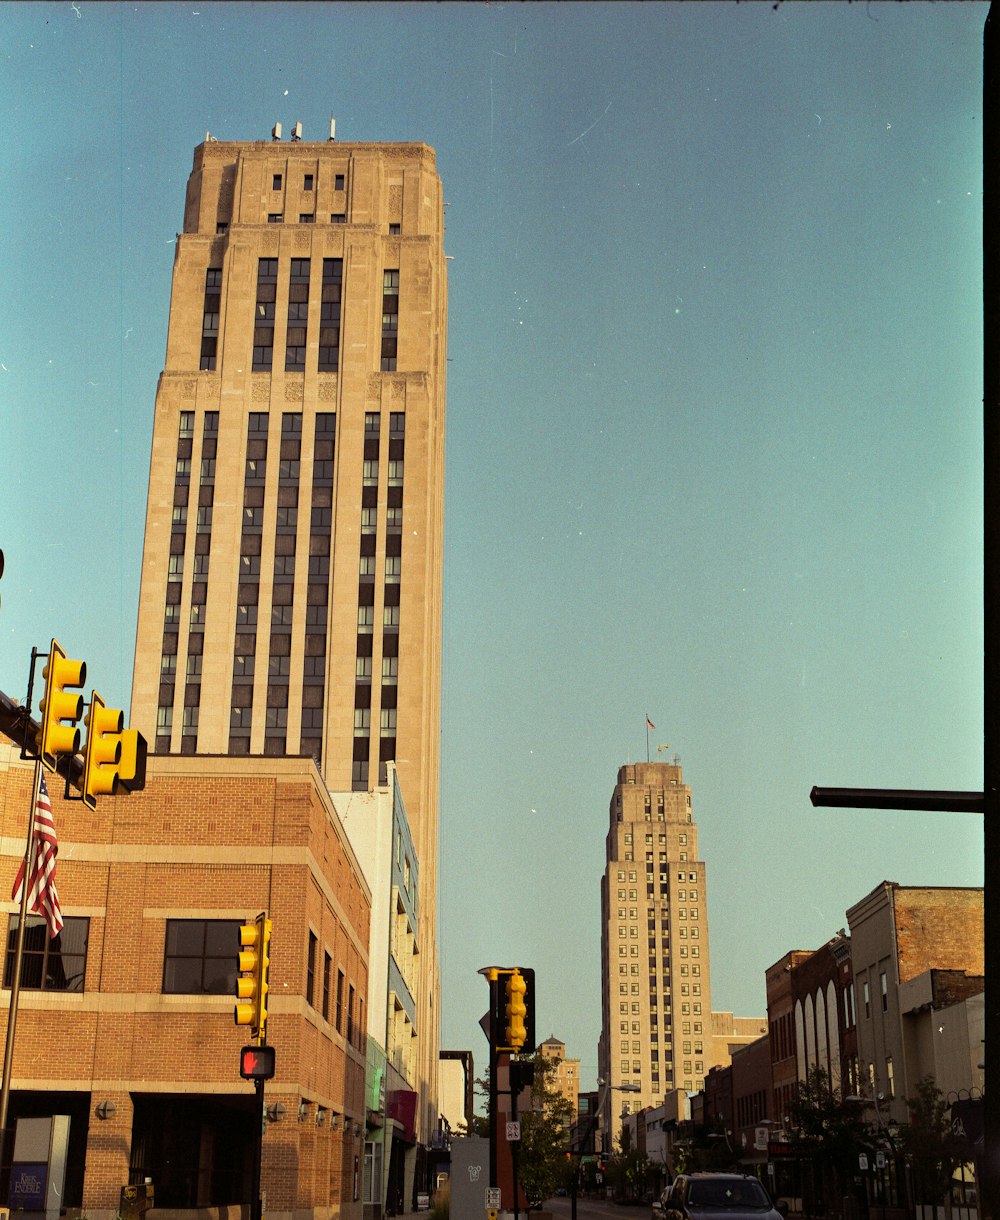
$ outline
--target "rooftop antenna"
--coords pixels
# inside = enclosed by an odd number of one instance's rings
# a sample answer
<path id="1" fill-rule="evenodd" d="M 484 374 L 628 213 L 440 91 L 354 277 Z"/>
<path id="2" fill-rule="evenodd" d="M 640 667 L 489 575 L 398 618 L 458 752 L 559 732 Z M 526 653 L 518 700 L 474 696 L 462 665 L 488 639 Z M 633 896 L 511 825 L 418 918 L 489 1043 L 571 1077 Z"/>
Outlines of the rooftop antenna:
<path id="1" fill-rule="evenodd" d="M 280 141 L 282 134 L 282 125 L 280 122 L 276 122 L 272 129 L 271 136 L 273 141 Z"/>
<path id="2" fill-rule="evenodd" d="M 332 113 L 330 118 L 329 139 L 330 142 L 335 141 L 336 135 L 335 136 L 336 124 L 335 118 Z"/>
<path id="3" fill-rule="evenodd" d="M 302 137 L 302 122 L 297 122 L 292 126 L 291 140 L 294 142 L 301 141 Z"/>

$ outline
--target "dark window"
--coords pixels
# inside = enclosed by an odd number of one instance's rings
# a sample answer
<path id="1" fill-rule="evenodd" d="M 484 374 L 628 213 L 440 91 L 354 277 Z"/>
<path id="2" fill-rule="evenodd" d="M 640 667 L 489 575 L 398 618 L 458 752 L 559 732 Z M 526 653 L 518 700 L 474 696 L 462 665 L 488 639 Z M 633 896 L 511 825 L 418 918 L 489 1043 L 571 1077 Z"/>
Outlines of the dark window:
<path id="1" fill-rule="evenodd" d="M 233 992 L 235 986 L 240 920 L 176 920 L 168 919 L 166 925 L 163 984 L 164 994 L 224 994 Z"/>
<path id="2" fill-rule="evenodd" d="M 343 1026 L 343 1004 L 344 972 L 338 969 L 337 976 L 336 999 L 336 1017 L 335 1026 L 338 1032 L 342 1032 Z"/>
<path id="3" fill-rule="evenodd" d="M 331 224 L 346 224 L 346 213 L 333 213 L 331 216 Z"/>
<path id="4" fill-rule="evenodd" d="M 311 174 L 304 174 L 303 190 L 308 191 L 313 191 L 314 176 Z"/>
<path id="5" fill-rule="evenodd" d="M 89 928 L 89 918 L 65 917 L 62 929 L 56 937 L 50 939 L 47 926 L 41 917 L 28 914 L 25 930 L 20 986 L 25 989 L 83 992 L 84 986 Z M 19 916 L 12 914 L 8 922 L 7 952 L 2 986 L 10 989 L 13 977 Z"/>
<path id="6" fill-rule="evenodd" d="M 283 219 L 283 213 L 268 213 L 268 223 L 273 224 L 282 223 Z"/>
<path id="7" fill-rule="evenodd" d="M 353 1045 L 355 1041 L 355 989 L 353 985 L 350 985 L 348 991 L 347 1016 L 347 1040 L 349 1044 Z"/>
<path id="8" fill-rule="evenodd" d="M 216 230 L 217 234 L 223 234 L 227 233 L 229 225 L 228 222 L 218 221 Z"/>
<path id="9" fill-rule="evenodd" d="M 280 190 L 282 185 L 282 174 L 273 174 L 272 179 L 272 190 Z"/>
<path id="10" fill-rule="evenodd" d="M 322 1013 L 324 1020 L 329 1021 L 330 1015 L 330 999 L 331 973 L 332 961 L 329 953 L 324 952 L 323 973 L 323 990 Z"/>
<path id="11" fill-rule="evenodd" d="M 397 223 L 389 223 L 389 235 L 401 235 L 401 224 Z"/>
<path id="12" fill-rule="evenodd" d="M 306 1000 L 308 1004 L 313 1005 L 315 992 L 315 964 L 317 944 L 317 937 L 311 930 L 308 935 L 306 990 Z"/>
<path id="13" fill-rule="evenodd" d="M 315 213 L 304 213 L 299 215 L 299 223 L 306 224 L 314 223 L 315 217 Z"/>
<path id="14" fill-rule="evenodd" d="M 336 173 L 334 181 L 334 189 L 338 191 L 345 189 L 345 175 Z"/>

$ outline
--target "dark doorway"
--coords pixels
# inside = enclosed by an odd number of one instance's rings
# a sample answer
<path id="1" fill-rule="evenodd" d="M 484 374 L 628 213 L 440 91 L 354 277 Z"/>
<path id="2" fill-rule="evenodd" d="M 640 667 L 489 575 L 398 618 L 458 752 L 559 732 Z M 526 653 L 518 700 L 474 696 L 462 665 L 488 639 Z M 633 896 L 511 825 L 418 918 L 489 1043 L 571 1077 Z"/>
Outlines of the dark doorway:
<path id="1" fill-rule="evenodd" d="M 133 1094 L 134 1114 L 129 1183 L 137 1184 L 151 1178 L 156 1208 L 192 1208 L 245 1203 L 250 1199 L 254 1137 L 258 1137 L 254 1096 L 181 1095 Z"/>

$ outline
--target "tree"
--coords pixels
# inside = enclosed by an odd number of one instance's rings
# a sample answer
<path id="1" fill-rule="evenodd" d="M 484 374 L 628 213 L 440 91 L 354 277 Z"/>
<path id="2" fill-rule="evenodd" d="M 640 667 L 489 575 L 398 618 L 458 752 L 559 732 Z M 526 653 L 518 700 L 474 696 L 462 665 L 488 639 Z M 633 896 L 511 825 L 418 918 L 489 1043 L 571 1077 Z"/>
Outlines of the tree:
<path id="1" fill-rule="evenodd" d="M 619 1145 L 607 1166 L 607 1176 L 616 1198 L 633 1199 L 641 1199 L 646 1191 L 656 1167 L 646 1153 L 630 1146 L 624 1131 L 619 1135 Z"/>
<path id="2" fill-rule="evenodd" d="M 540 1202 L 552 1197 L 560 1186 L 568 1185 L 575 1166 L 567 1154 L 572 1116 L 572 1104 L 553 1088 L 555 1064 L 543 1055 L 536 1055 L 534 1059 L 535 1071 L 530 1108 L 520 1115 L 521 1139 L 518 1154 L 518 1180 L 530 1202 Z"/>
<path id="3" fill-rule="evenodd" d="M 917 1202 L 937 1205 L 946 1202 L 954 1171 L 973 1157 L 973 1151 L 967 1139 L 955 1133 L 948 1113 L 949 1105 L 929 1074 L 918 1082 L 916 1095 L 905 1100 L 910 1113 L 910 1125 L 901 1132 L 901 1143 L 910 1157 L 913 1169 L 913 1185 Z"/>
<path id="4" fill-rule="evenodd" d="M 816 1065 L 799 1085 L 797 1094 L 790 1107 L 793 1146 L 797 1155 L 812 1166 L 812 1191 L 814 1203 L 822 1203 L 828 1214 L 839 1214 L 844 1197 L 851 1189 L 859 1153 L 874 1150 L 870 1131 L 863 1121 L 856 1099 L 849 1101 L 842 1091 L 834 1089 L 825 1070 Z"/>

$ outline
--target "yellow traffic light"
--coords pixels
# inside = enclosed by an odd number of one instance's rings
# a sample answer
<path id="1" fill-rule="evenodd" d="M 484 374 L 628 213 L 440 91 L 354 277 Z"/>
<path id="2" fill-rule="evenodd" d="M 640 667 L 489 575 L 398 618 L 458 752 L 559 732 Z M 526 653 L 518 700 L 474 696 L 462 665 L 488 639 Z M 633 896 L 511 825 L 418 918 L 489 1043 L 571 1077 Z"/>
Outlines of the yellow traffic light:
<path id="1" fill-rule="evenodd" d="M 118 768 L 119 785 L 128 792 L 140 791 L 145 787 L 145 780 L 147 756 L 147 742 L 141 733 L 133 729 L 125 729 L 121 735 L 121 755 Z"/>
<path id="2" fill-rule="evenodd" d="M 84 766 L 80 782 L 81 794 L 86 807 L 95 809 L 98 795 L 115 795 L 119 783 L 118 768 L 122 753 L 123 711 L 107 707 L 102 697 L 94 690 L 86 721 L 87 735 L 84 751 Z"/>
<path id="3" fill-rule="evenodd" d="M 506 1045 L 516 1051 L 520 1051 L 526 1039 L 527 1033 L 524 1022 L 527 1011 L 524 998 L 526 990 L 526 983 L 519 970 L 515 968 L 507 979 L 506 988 L 507 1001 L 505 1006 L 506 1024 Z"/>
<path id="4" fill-rule="evenodd" d="M 86 662 L 68 659 L 57 641 L 52 639 L 48 661 L 43 670 L 45 689 L 40 705 L 41 725 L 35 739 L 42 764 L 54 772 L 58 756 L 76 754 L 79 748 L 80 733 L 75 722 L 81 718 L 83 710 L 83 695 L 71 693 L 67 688 L 82 688 L 86 680 Z"/>
<path id="5" fill-rule="evenodd" d="M 239 930 L 238 977 L 236 981 L 236 997 L 239 1002 L 234 1007 L 234 1021 L 237 1026 L 249 1026 L 259 1042 L 263 1042 L 266 1030 L 269 957 L 269 945 L 271 933 L 271 922 L 263 912 L 254 921 L 243 924 Z"/>

